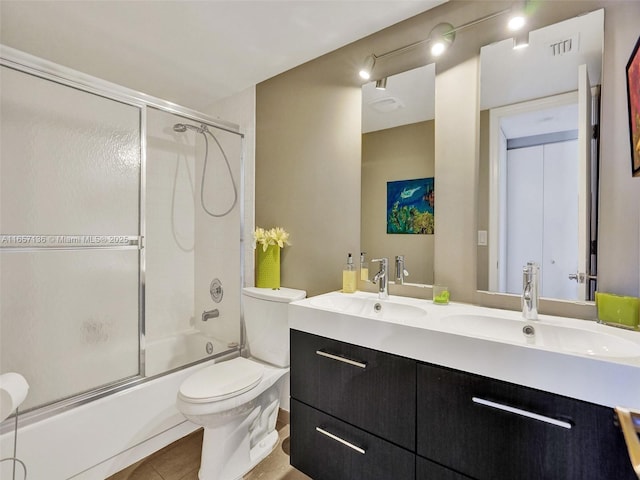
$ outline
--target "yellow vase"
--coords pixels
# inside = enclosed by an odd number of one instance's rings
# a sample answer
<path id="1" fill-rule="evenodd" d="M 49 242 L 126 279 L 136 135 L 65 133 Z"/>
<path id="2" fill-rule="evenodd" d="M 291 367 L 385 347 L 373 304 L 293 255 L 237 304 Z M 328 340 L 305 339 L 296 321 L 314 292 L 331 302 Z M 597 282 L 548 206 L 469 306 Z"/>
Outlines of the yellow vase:
<path id="1" fill-rule="evenodd" d="M 265 252 L 260 244 L 256 248 L 256 286 L 260 288 L 269 288 L 276 289 L 280 288 L 280 247 L 277 245 L 272 245 L 268 246 Z"/>

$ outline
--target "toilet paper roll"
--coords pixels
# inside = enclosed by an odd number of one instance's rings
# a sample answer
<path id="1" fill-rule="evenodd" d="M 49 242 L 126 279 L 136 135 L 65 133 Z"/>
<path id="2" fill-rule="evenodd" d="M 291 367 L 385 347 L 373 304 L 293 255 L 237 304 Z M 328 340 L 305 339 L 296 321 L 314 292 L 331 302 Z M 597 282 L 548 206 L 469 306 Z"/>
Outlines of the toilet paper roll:
<path id="1" fill-rule="evenodd" d="M 24 377 L 17 373 L 11 372 L 0 375 L 0 421 L 2 421 L 8 417 L 25 399 L 28 392 L 29 386 Z"/>

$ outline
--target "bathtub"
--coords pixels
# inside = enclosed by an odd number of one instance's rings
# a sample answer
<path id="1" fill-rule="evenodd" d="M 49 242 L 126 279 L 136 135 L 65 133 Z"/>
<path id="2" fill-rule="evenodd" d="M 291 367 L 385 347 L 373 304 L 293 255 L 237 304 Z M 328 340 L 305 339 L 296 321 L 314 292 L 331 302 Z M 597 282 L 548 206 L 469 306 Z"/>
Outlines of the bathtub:
<path id="1" fill-rule="evenodd" d="M 222 352 L 228 349 L 226 342 L 210 337 L 206 337 L 196 330 L 189 330 L 173 336 L 148 341 L 146 345 L 145 362 L 145 376 L 150 377 L 186 365 L 199 361 L 214 353 Z"/>
<path id="2" fill-rule="evenodd" d="M 145 382 L 128 389 L 110 395 L 25 426 L 18 429 L 17 457 L 27 465 L 29 479 L 52 479 L 102 480 L 174 441 L 200 428 L 187 420 L 175 407 L 175 399 L 180 384 L 196 370 L 220 361 L 234 357 L 238 353 L 233 353 L 225 357 L 207 361 Z M 198 349 L 206 349 L 207 342 L 214 342 L 215 351 L 221 351 L 219 342 L 192 332 L 182 338 L 174 337 L 148 343 L 146 363 L 147 374 L 178 366 L 186 358 L 196 361 L 204 356 Z M 13 429 L 0 436 L 1 458 L 13 456 Z M 11 462 L 3 462 L 0 466 L 0 478 L 11 478 Z M 194 357 L 188 357 L 189 347 L 196 345 Z M 17 465 L 16 479 L 22 480 L 22 469 Z"/>

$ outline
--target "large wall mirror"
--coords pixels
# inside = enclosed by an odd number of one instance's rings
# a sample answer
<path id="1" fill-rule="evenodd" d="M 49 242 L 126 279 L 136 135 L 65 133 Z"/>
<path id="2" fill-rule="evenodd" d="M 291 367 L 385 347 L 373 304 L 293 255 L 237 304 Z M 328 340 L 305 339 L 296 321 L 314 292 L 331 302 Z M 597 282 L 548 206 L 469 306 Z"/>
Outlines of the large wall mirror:
<path id="1" fill-rule="evenodd" d="M 527 48 L 519 48 L 521 39 L 509 39 L 482 47 L 480 58 L 480 144 L 478 210 L 477 289 L 519 295 L 522 291 L 522 268 L 528 261 L 540 264 L 540 295 L 547 298 L 577 301 L 591 301 L 595 287 L 597 224 L 597 142 L 592 125 L 597 124 L 603 53 L 604 13 L 602 9 L 530 32 Z"/>
<path id="2" fill-rule="evenodd" d="M 395 280 L 393 264 L 396 257 L 403 254 L 408 275 L 404 279 L 404 283 L 433 285 L 435 199 L 434 134 L 435 64 L 431 64 L 366 84 L 362 87 L 361 246 L 368 259 L 388 257 L 391 265 L 390 282 Z"/>

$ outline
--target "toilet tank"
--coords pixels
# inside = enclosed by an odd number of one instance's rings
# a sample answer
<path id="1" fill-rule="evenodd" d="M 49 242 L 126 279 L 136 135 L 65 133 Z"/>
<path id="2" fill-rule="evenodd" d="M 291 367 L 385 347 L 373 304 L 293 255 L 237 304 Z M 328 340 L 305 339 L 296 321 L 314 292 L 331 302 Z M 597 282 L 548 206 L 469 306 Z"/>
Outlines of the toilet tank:
<path id="1" fill-rule="evenodd" d="M 247 343 L 251 357 L 279 367 L 288 367 L 290 363 L 288 314 L 288 304 L 293 301 L 302 299 L 306 297 L 306 291 L 287 288 L 271 289 L 252 287 L 245 287 L 243 291 L 244 318 Z"/>

